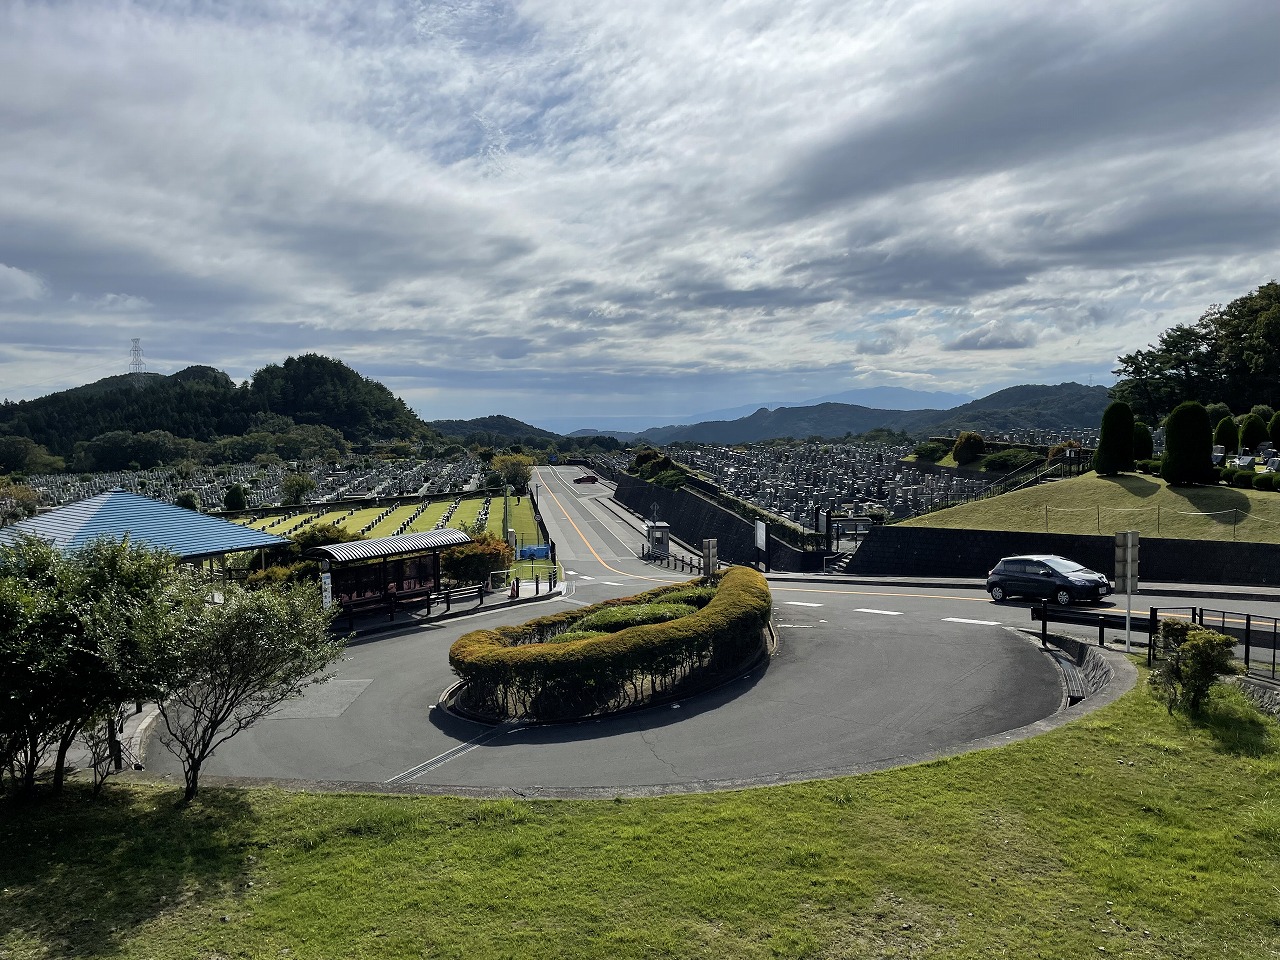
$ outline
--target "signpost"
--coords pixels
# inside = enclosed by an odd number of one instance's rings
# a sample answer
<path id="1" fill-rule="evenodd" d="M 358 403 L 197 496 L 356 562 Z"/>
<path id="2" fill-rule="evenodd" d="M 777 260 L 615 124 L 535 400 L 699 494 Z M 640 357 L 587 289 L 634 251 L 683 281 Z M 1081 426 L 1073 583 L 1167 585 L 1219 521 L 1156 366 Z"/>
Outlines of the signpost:
<path id="1" fill-rule="evenodd" d="M 767 526 L 765 522 L 760 520 L 755 520 L 755 544 L 757 551 L 757 560 L 763 560 L 764 570 L 769 572 L 768 549 Z"/>
<path id="2" fill-rule="evenodd" d="M 1138 589 L 1139 545 L 1139 531 L 1122 531 L 1115 534 L 1115 576 L 1116 590 L 1125 592 L 1126 598 L 1126 628 L 1125 637 L 1126 653 L 1131 652 L 1131 628 L 1132 596 Z"/>

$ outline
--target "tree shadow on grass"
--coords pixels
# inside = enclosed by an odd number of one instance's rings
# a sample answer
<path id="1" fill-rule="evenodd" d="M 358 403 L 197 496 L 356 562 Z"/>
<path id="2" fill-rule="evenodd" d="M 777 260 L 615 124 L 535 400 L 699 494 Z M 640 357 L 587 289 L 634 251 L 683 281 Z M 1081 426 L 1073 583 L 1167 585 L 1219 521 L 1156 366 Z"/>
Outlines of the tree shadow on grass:
<path id="1" fill-rule="evenodd" d="M 1221 525 L 1230 526 L 1249 515 L 1252 505 L 1251 499 L 1239 489 L 1219 486 L 1170 486 L 1166 487 L 1170 493 L 1187 501 L 1189 512 L 1194 512 L 1210 514 L 1208 519 Z"/>
<path id="2" fill-rule="evenodd" d="M 1113 483 L 1122 488 L 1131 495 L 1140 498 L 1151 497 L 1160 491 L 1162 485 L 1152 480 L 1138 475 L 1126 474 L 1110 476 L 1100 476 L 1099 479 L 1108 482 Z"/>
<path id="3" fill-rule="evenodd" d="M 44 797 L 25 804 L 0 800 L 0 887 L 6 891 L 0 902 L 0 929 L 17 932 L 39 945 L 44 955 L 64 957 L 98 957 L 118 954 L 138 927 L 168 912 L 243 889 L 254 814 L 239 791 L 208 790 L 184 811 L 174 808 L 179 791 L 136 790 L 109 785 L 98 802 L 90 802 L 88 788 L 71 783 L 62 797 Z"/>
<path id="4" fill-rule="evenodd" d="M 1207 732 L 1213 737 L 1217 751 L 1237 756 L 1262 757 L 1280 754 L 1280 730 L 1274 722 L 1269 722 L 1239 690 L 1215 688 L 1201 712 L 1188 718 L 1193 725 Z"/>

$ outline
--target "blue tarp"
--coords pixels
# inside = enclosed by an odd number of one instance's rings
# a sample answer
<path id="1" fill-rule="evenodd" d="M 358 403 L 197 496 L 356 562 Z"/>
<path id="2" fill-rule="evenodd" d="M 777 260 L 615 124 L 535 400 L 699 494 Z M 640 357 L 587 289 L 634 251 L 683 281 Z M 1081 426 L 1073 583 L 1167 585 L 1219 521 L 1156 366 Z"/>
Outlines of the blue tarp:
<path id="1" fill-rule="evenodd" d="M 544 544 L 523 546 L 519 548 L 517 558 L 518 560 L 541 559 L 548 559 L 550 554 L 549 545 Z"/>

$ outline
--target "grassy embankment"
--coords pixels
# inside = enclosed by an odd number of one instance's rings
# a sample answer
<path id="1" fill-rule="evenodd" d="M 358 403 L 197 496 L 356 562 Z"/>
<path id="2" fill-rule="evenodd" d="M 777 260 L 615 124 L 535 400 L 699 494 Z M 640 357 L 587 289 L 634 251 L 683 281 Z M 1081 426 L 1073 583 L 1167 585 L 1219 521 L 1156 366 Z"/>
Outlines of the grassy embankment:
<path id="1" fill-rule="evenodd" d="M 1224 487 L 1171 487 L 1158 477 L 1131 475 L 1101 478 L 1091 473 L 1080 477 L 1051 482 L 986 500 L 956 506 L 906 521 L 904 525 L 993 530 L 1108 535 L 1118 530 L 1138 530 L 1143 537 L 1228 540 L 1280 543 L 1280 492 L 1265 492 Z"/>
<path id="2" fill-rule="evenodd" d="M 1216 696 L 1204 723 L 1172 717 L 1141 688 L 1109 707 L 1049 734 L 1002 748 L 866 776 L 734 793 L 618 801 L 533 801 L 297 794 L 268 789 L 206 790 L 192 810 L 175 812 L 176 790 L 147 785 L 108 785 L 107 803 L 91 804 L 76 792 L 59 804 L 0 808 L 0 955 L 8 959 L 85 956 L 138 957 L 573 957 L 1008 957 L 1260 958 L 1280 956 L 1280 726 L 1257 715 L 1234 690 Z"/>

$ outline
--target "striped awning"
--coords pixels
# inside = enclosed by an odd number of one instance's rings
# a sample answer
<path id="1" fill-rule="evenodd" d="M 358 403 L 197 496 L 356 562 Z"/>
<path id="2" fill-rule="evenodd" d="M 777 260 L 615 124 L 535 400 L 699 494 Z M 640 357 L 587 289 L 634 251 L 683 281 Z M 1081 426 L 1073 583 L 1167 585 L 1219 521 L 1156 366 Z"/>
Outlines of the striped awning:
<path id="1" fill-rule="evenodd" d="M 431 552 L 472 542 L 472 538 L 461 530 L 448 528 L 439 530 L 315 547 L 307 551 L 307 556 L 324 559 L 340 563 L 363 561 Z"/>

